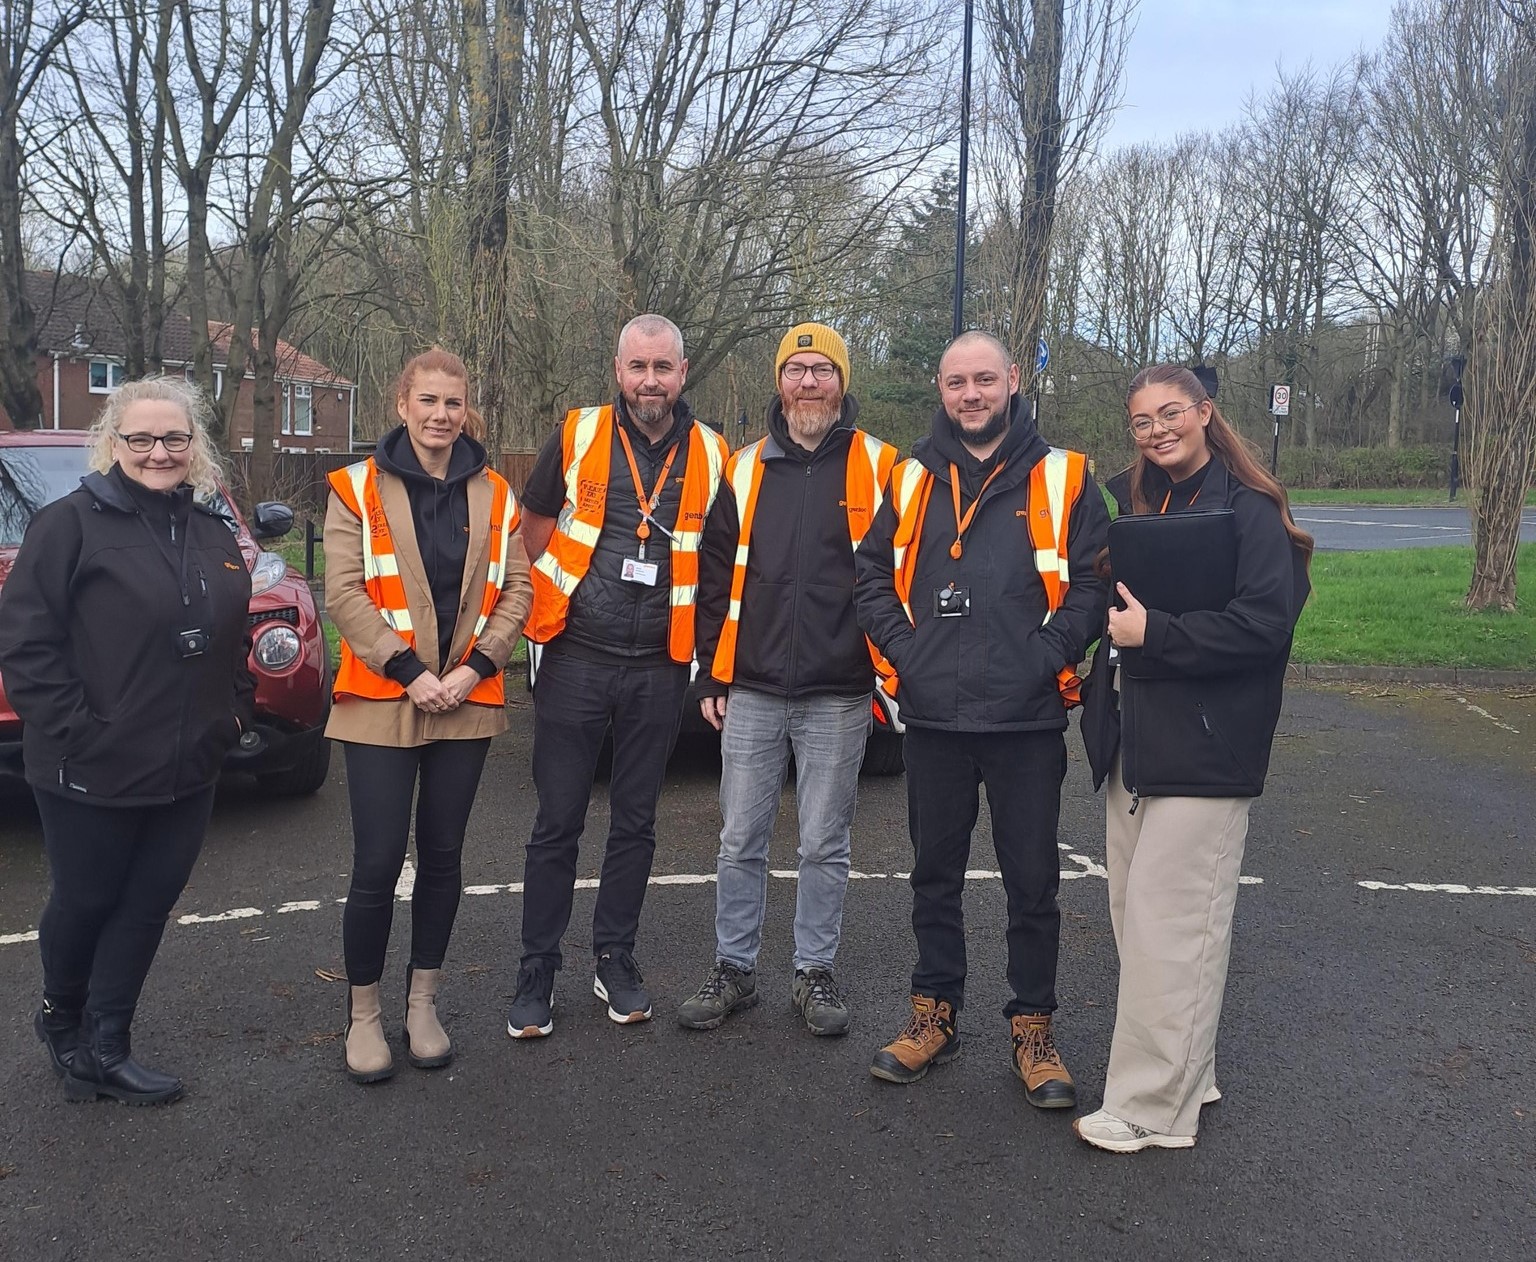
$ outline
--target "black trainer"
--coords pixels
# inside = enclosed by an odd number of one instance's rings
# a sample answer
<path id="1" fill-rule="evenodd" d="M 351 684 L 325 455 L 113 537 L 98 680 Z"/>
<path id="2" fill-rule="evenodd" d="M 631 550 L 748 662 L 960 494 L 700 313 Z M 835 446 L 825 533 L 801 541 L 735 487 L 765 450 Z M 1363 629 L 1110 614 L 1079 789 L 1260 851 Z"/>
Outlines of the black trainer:
<path id="1" fill-rule="evenodd" d="M 709 1030 L 719 1027 L 731 1012 L 755 1006 L 761 999 L 756 987 L 755 970 L 744 971 L 724 962 L 717 962 L 697 992 L 681 1004 L 678 1010 L 678 1023 L 686 1029 Z"/>
<path id="2" fill-rule="evenodd" d="M 644 988 L 643 978 L 633 958 L 626 951 L 609 951 L 599 956 L 595 964 L 594 994 L 606 1003 L 609 1019 L 621 1025 L 649 1020 L 652 1014 L 651 1000 Z"/>
<path id="3" fill-rule="evenodd" d="M 851 1027 L 851 1012 L 830 969 L 812 968 L 808 970 L 796 970 L 792 986 L 793 1002 L 812 1034 L 818 1036 L 844 1036 Z"/>
<path id="4" fill-rule="evenodd" d="M 515 1039 L 539 1038 L 549 1035 L 553 1029 L 552 1011 L 553 1007 L 554 969 L 546 961 L 534 961 L 523 965 L 519 972 L 516 992 L 509 1013 L 507 1028 L 509 1036 Z"/>

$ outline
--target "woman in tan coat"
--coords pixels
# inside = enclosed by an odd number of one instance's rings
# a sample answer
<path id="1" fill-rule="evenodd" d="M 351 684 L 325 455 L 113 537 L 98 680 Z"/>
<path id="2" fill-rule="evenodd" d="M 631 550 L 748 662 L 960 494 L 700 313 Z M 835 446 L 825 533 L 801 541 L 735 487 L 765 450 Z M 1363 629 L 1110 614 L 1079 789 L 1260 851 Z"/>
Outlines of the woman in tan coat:
<path id="1" fill-rule="evenodd" d="M 408 362 L 396 386 L 396 408 L 403 424 L 381 438 L 373 458 L 333 473 L 325 533 L 327 611 L 344 640 L 327 735 L 344 743 L 354 834 L 354 865 L 342 925 L 349 988 L 345 1067 L 355 1082 L 370 1083 L 390 1078 L 395 1070 L 382 1024 L 379 987 L 392 919 L 394 893 L 406 857 L 414 795 L 417 858 L 404 1032 L 406 1057 L 419 1068 L 438 1068 L 452 1061 L 452 1046 L 435 1013 L 435 995 L 462 888 L 461 857 L 466 826 L 491 738 L 506 730 L 503 672 L 530 608 L 531 590 L 515 498 L 474 437 L 481 420 L 469 404 L 468 373 L 460 358 L 436 347 Z"/>

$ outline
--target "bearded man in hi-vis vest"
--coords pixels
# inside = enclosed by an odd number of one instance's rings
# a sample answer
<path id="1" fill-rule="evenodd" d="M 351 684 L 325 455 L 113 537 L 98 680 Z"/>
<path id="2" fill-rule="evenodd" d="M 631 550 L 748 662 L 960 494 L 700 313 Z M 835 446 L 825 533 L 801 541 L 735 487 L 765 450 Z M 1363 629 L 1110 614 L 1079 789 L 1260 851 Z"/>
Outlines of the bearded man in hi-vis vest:
<path id="1" fill-rule="evenodd" d="M 941 405 L 931 431 L 892 476 L 890 494 L 858 551 L 855 602 L 860 624 L 895 671 L 881 686 L 895 689 L 903 718 L 913 867 L 910 879 L 918 960 L 911 979 L 911 1019 L 900 1035 L 875 1055 L 870 1070 L 877 1078 L 908 1084 L 958 1053 L 966 967 L 962 896 L 981 784 L 986 787 L 994 845 L 1007 901 L 1008 1003 L 1014 1065 L 1031 1105 L 1070 1109 L 1077 1097 L 1052 1033 L 1059 934 L 1057 829 L 1068 709 L 1077 699 L 1076 667 L 1103 624 L 1108 591 L 1093 565 L 1108 537 L 1108 512 L 1081 454 L 1048 448 L 1019 389 L 1020 371 L 996 337 L 973 331 L 956 339 L 939 360 Z"/>
<path id="2" fill-rule="evenodd" d="M 551 1034 L 554 978 L 562 963 L 561 941 L 571 916 L 578 850 L 600 752 L 611 731 L 610 824 L 593 919 L 594 992 L 617 1024 L 647 1020 L 652 1006 L 633 953 L 655 846 L 655 819 L 662 778 L 678 729 L 693 661 L 699 547 L 704 524 L 719 487 L 729 449 L 719 435 L 694 419 L 681 395 L 688 367 L 680 330 L 664 317 L 648 313 L 631 319 L 620 332 L 614 366 L 619 393 L 611 405 L 573 409 L 546 443 L 523 491 L 524 531 L 535 595 L 525 634 L 542 648 L 534 704 L 533 777 L 540 804 L 528 846 L 524 882 L 521 965 L 507 1027 L 513 1039 Z"/>
<path id="3" fill-rule="evenodd" d="M 770 846 L 791 748 L 795 755 L 799 856 L 791 997 L 812 1035 L 843 1035 L 850 1029 L 851 1012 L 833 973 L 850 866 L 850 846 L 859 772 L 871 723 L 875 664 L 853 611 L 854 553 L 882 500 L 897 454 L 895 449 L 855 427 L 858 403 L 848 391 L 850 359 L 842 336 L 823 324 L 802 323 L 783 336 L 775 360 L 776 395 L 768 407 L 766 437 L 734 454 L 705 529 L 700 571 L 699 647 L 703 718 L 722 731 L 721 844 L 717 862 L 715 962 L 699 990 L 679 1007 L 679 1024 L 692 1029 L 716 1029 L 732 1011 L 757 1004 L 756 965 L 762 938 Z"/>

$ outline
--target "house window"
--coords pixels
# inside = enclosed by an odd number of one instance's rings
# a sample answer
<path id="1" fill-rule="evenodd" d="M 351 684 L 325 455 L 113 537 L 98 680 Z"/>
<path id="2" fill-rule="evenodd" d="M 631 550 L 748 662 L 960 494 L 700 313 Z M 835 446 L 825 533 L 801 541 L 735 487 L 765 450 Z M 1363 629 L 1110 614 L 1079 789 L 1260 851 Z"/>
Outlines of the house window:
<path id="1" fill-rule="evenodd" d="M 223 385 L 223 369 L 215 368 L 213 374 L 213 397 L 216 402 L 222 391 Z M 185 377 L 188 383 L 196 385 L 196 376 L 194 367 L 190 364 L 185 367 Z"/>
<path id="2" fill-rule="evenodd" d="M 88 384 L 89 391 L 93 393 L 108 393 L 122 384 L 126 378 L 124 365 L 101 359 L 92 359 L 88 366 L 89 375 Z"/>
<path id="3" fill-rule="evenodd" d="M 313 398 L 311 386 L 295 384 L 290 387 L 292 426 L 291 432 L 285 426 L 285 431 L 300 436 L 310 436 L 313 432 Z"/>

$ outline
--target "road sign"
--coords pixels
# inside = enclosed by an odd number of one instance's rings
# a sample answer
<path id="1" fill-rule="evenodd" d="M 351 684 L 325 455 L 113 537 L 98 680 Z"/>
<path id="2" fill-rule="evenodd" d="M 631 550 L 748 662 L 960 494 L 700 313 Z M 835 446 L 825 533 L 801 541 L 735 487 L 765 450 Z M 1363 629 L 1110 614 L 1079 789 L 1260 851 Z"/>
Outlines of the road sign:
<path id="1" fill-rule="evenodd" d="M 1271 386 L 1269 411 L 1276 416 L 1285 416 L 1289 414 L 1291 388 L 1287 385 L 1276 384 Z"/>
<path id="2" fill-rule="evenodd" d="M 1045 340 L 1042 336 L 1038 342 L 1037 350 L 1036 373 L 1043 373 L 1049 362 L 1050 352 Z"/>

